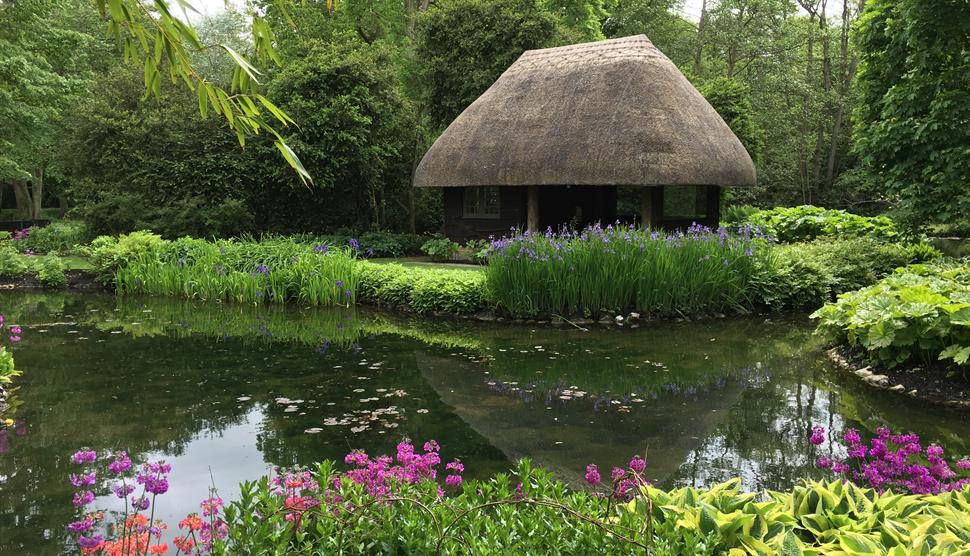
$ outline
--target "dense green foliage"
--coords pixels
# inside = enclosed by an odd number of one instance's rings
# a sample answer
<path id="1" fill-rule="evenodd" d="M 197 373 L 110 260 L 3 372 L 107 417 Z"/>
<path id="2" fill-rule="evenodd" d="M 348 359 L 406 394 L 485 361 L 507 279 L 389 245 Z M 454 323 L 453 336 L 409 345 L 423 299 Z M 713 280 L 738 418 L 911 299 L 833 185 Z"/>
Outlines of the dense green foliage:
<path id="1" fill-rule="evenodd" d="M 867 163 L 877 171 L 885 188 L 899 199 L 899 211 L 910 225 L 923 225 L 928 222 L 949 223 L 970 221 L 970 143 L 970 89 L 966 86 L 970 67 L 970 6 L 965 0 L 874 0 L 869 2 L 857 36 L 862 56 L 859 78 L 861 98 L 857 115 L 859 129 L 856 138 L 857 147 Z"/>
<path id="2" fill-rule="evenodd" d="M 416 267 L 406 267 L 396 264 L 381 264 L 363 263 L 361 267 L 361 273 L 357 294 L 360 301 L 380 305 L 411 310 L 420 313 L 444 313 L 458 315 L 470 314 L 486 308 L 488 303 L 484 274 L 474 270 L 429 269 Z"/>
<path id="3" fill-rule="evenodd" d="M 818 331 L 834 342 L 847 345 L 860 351 L 873 361 L 893 367 L 899 364 L 912 361 L 928 363 L 938 360 L 949 360 L 957 366 L 968 367 L 970 362 L 970 265 L 957 266 L 915 266 L 900 270 L 873 286 L 842 295 L 836 302 L 827 304 L 812 315 L 819 320 Z"/>
<path id="4" fill-rule="evenodd" d="M 60 254 L 67 254 L 72 252 L 80 246 L 85 244 L 87 239 L 87 231 L 82 223 L 74 221 L 57 221 L 43 227 L 31 227 L 25 238 L 16 241 L 17 248 L 22 252 L 28 251 L 37 254 L 45 254 L 49 253 Z"/>
<path id="5" fill-rule="evenodd" d="M 880 242 L 872 239 L 858 238 L 834 240 L 830 239 L 776 246 L 761 260 L 752 280 L 751 295 L 753 304 L 778 310 L 788 308 L 814 309 L 833 299 L 836 295 L 870 285 L 899 267 L 932 260 L 940 256 L 939 252 L 928 245 L 920 243 L 910 245 Z"/>
<path id="6" fill-rule="evenodd" d="M 433 125 L 443 129 L 483 92 L 526 50 L 554 46 L 561 40 L 556 18 L 536 0 L 447 0 L 433 6 L 421 20 L 421 30 L 416 47 L 424 93 L 424 104 Z"/>
<path id="7" fill-rule="evenodd" d="M 316 176 L 313 188 L 302 187 L 291 172 L 277 164 L 270 144 L 256 140 L 240 152 L 220 120 L 198 121 L 190 94 L 169 87 L 163 100 L 145 103 L 141 98 L 141 76 L 131 68 L 119 68 L 97 80 L 95 97 L 72 117 L 73 130 L 62 156 L 76 178 L 72 191 L 76 203 L 75 214 L 87 223 L 93 234 L 111 234 L 149 228 L 167 237 L 213 235 L 223 237 L 257 230 L 287 232 L 335 230 L 344 226 L 359 229 L 407 226 L 407 209 L 400 204 L 408 189 L 414 126 L 411 109 L 399 91 L 387 51 L 344 38 L 332 43 L 318 44 L 301 59 L 275 74 L 267 87 L 283 101 L 285 109 L 301 118 L 301 126 L 285 138 L 301 150 L 306 167 Z"/>
<path id="8" fill-rule="evenodd" d="M 756 212 L 745 217 L 744 221 L 752 225 L 761 227 L 763 232 L 780 242 L 791 242 L 808 241 L 825 237 L 865 237 L 882 240 L 897 240 L 900 235 L 891 219 L 884 216 L 869 217 L 861 216 L 844 211 L 807 205 L 792 207 L 781 207 Z"/>
<path id="9" fill-rule="evenodd" d="M 524 235 L 495 242 L 486 271 L 489 291 L 502 310 L 521 316 L 550 315 L 591 315 L 603 312 L 636 311 L 656 315 L 672 315 L 734 309 L 744 306 L 749 282 L 754 272 L 757 258 L 763 255 L 764 240 L 752 239 L 749 235 L 729 236 L 725 230 L 717 233 L 697 228 L 685 234 L 666 234 L 622 227 L 601 229 L 597 226 L 578 233 Z"/>
<path id="10" fill-rule="evenodd" d="M 618 502 L 571 489 L 523 461 L 513 473 L 465 484 L 457 494 L 440 498 L 436 482 L 400 483 L 386 502 L 374 503 L 363 486 L 342 478 L 334 489 L 334 463 L 322 463 L 312 474 L 316 483 L 329 486 L 314 494 L 304 488 L 303 497 L 311 496 L 310 509 L 294 514 L 267 479 L 242 485 L 239 501 L 226 507 L 229 536 L 217 545 L 216 553 L 295 552 L 308 554 L 353 553 L 527 554 L 548 552 L 551 546 L 566 553 L 627 554 L 641 552 L 657 555 L 770 554 L 887 554 L 891 556 L 966 554 L 970 521 L 970 490 L 933 496 L 880 493 L 844 482 L 805 482 L 786 492 L 740 493 L 738 479 L 703 489 L 688 487 L 665 491 L 649 486 L 638 488 L 629 502 Z"/>
<path id="11" fill-rule="evenodd" d="M 263 231 L 332 230 L 344 225 L 359 229 L 379 229 L 390 221 L 399 225 L 406 220 L 406 213 L 392 200 L 406 198 L 415 137 L 415 119 L 412 108 L 399 89 L 390 52 L 383 48 L 366 44 L 350 36 L 340 36 L 327 43 L 309 45 L 310 49 L 278 72 L 268 86 L 269 92 L 301 125 L 287 136 L 287 142 L 300 152 L 305 166 L 314 178 L 313 191 L 294 187 L 293 177 L 284 169 L 264 164 L 262 186 L 253 192 L 252 206 L 267 208 L 259 226 Z"/>
<path id="12" fill-rule="evenodd" d="M 748 92 L 745 86 L 737 80 L 723 77 L 706 82 L 701 91 L 705 98 L 728 125 L 744 146 L 752 160 L 757 163 L 760 159 L 764 146 L 763 131 L 756 126 L 754 110 L 748 96 Z"/>

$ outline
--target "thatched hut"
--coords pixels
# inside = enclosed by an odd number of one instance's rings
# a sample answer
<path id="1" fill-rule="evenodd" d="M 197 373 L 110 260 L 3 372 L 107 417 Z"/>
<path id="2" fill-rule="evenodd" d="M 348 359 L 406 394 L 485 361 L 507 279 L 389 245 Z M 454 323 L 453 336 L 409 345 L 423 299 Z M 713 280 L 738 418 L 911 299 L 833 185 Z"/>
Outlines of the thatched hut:
<path id="1" fill-rule="evenodd" d="M 692 221 L 716 225 L 721 187 L 754 185 L 755 167 L 741 143 L 716 112 L 667 57 L 643 35 L 618 39 L 525 52 L 492 86 L 455 119 L 421 160 L 414 177 L 415 187 L 444 187 L 445 234 L 460 239 L 506 233 L 510 227 L 525 225 L 532 230 L 569 223 L 581 225 L 597 221 L 610 222 L 616 217 L 617 186 L 643 187 L 640 220 L 648 226 L 669 228 L 689 225 Z"/>

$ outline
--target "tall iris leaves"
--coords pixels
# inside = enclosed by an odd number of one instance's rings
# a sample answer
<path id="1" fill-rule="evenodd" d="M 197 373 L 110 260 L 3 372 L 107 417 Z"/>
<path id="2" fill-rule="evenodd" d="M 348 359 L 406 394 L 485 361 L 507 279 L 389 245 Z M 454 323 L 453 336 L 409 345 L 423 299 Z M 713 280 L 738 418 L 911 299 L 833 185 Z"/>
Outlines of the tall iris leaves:
<path id="1" fill-rule="evenodd" d="M 303 183 L 308 185 L 312 180 L 296 153 L 289 147 L 274 126 L 281 125 L 285 127 L 295 123 L 286 113 L 257 91 L 261 74 L 257 66 L 281 62 L 273 46 L 275 40 L 271 27 L 257 14 L 252 15 L 252 36 L 254 48 L 254 63 L 227 45 L 218 45 L 235 64 L 229 91 L 209 81 L 193 67 L 189 51 L 215 47 L 202 43 L 192 26 L 173 16 L 169 0 L 155 0 L 145 3 L 134 0 L 95 0 L 100 12 L 108 21 L 108 30 L 123 46 L 125 59 L 143 61 L 146 96 L 160 96 L 162 73 L 166 73 L 173 84 L 181 83 L 197 93 L 200 115 L 205 119 L 211 110 L 225 119 L 243 147 L 247 137 L 266 132 L 275 136 L 275 144 L 288 164 L 296 171 Z M 185 0 L 175 0 L 181 11 L 197 11 Z M 276 0 L 276 6 L 286 15 L 286 0 Z"/>

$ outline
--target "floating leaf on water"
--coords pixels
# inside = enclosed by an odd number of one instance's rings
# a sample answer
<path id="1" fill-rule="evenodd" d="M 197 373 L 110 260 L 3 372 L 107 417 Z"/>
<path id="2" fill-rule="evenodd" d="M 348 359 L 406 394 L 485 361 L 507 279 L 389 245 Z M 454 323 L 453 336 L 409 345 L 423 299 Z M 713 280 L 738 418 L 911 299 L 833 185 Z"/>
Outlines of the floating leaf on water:
<path id="1" fill-rule="evenodd" d="M 429 410 L 427 409 L 422 409 L 424 408 L 416 410 L 418 411 L 415 412 L 421 414 L 425 414 L 429 413 Z"/>
<path id="2" fill-rule="evenodd" d="M 243 402 L 251 400 L 251 397 L 247 396 L 241 396 L 237 398 L 237 401 Z"/>
<path id="3" fill-rule="evenodd" d="M 304 432 L 307 434 L 316 434 L 320 433 L 324 429 L 316 427 L 311 428 L 307 429 Z"/>
<path id="4" fill-rule="evenodd" d="M 291 405 L 286 408 L 285 408 L 284 412 L 285 412 L 289 413 L 298 411 L 299 408 L 298 407 L 294 405 Z"/>
<path id="5" fill-rule="evenodd" d="M 362 388 L 358 388 L 353 390 L 354 393 L 360 393 L 365 391 L 366 390 Z"/>

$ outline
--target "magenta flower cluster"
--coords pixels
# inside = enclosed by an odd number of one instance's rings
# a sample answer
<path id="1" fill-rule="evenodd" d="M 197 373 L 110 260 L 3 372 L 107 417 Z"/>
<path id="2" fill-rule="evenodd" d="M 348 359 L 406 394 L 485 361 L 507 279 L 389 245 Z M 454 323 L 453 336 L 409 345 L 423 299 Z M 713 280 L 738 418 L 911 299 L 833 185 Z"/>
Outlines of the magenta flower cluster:
<path id="1" fill-rule="evenodd" d="M 379 498 L 393 495 L 396 485 L 403 483 L 415 484 L 425 480 L 434 481 L 437 477 L 437 468 L 441 463 L 439 443 L 432 440 L 423 444 L 423 452 L 418 452 L 410 441 L 403 441 L 397 445 L 397 453 L 395 458 L 383 455 L 372 458 L 362 451 L 354 451 L 345 456 L 345 464 L 356 466 L 345 475 L 354 483 L 363 485 L 370 495 Z M 461 474 L 465 469 L 459 460 L 446 464 L 448 475 L 445 480 L 447 486 L 458 487 L 462 482 Z"/>
<path id="2" fill-rule="evenodd" d="M 635 487 L 650 483 L 642 476 L 646 466 L 646 460 L 639 456 L 634 456 L 628 464 L 627 468 L 614 467 L 611 471 L 610 476 L 611 491 L 608 496 L 617 500 L 629 501 L 635 493 Z M 603 480 L 596 464 L 588 464 L 584 477 L 587 484 L 595 489 Z"/>
<path id="3" fill-rule="evenodd" d="M 152 543 L 151 538 L 160 538 L 160 525 L 148 523 L 149 519 L 137 513 L 147 509 L 153 504 L 155 497 L 168 491 L 167 477 L 172 467 L 164 462 L 145 463 L 134 477 L 134 482 L 126 475 L 132 468 L 132 461 L 125 451 L 104 454 L 100 461 L 97 452 L 90 450 L 79 450 L 70 457 L 72 463 L 82 467 L 82 472 L 70 474 L 69 481 L 76 490 L 71 502 L 79 513 L 76 520 L 67 525 L 68 531 L 78 536 L 77 543 L 84 551 L 91 552 L 121 543 L 135 545 L 144 545 L 146 552 Z M 103 535 L 94 532 L 95 525 L 101 520 L 102 512 L 88 512 L 87 507 L 95 501 L 94 489 L 97 483 L 98 471 L 91 468 L 98 463 L 106 464 L 107 473 L 115 480 L 110 487 L 115 496 L 126 501 L 126 511 L 118 529 L 124 532 L 118 541 L 107 540 Z M 137 490 L 135 484 L 142 485 L 142 493 L 129 499 L 135 514 L 128 515 L 128 496 Z M 163 546 L 156 543 L 156 547 Z"/>
<path id="4" fill-rule="evenodd" d="M 945 457 L 943 448 L 935 444 L 930 444 L 924 448 L 916 434 L 895 434 L 887 427 L 879 427 L 867 446 L 858 431 L 852 428 L 845 430 L 842 437 L 847 458 L 841 459 L 822 456 L 816 460 L 817 467 L 829 470 L 838 475 L 849 478 L 857 484 L 875 489 L 881 492 L 890 489 L 896 492 L 907 492 L 917 494 L 934 494 L 961 489 L 970 484 L 970 477 L 961 475 L 950 466 Z M 811 442 L 817 446 L 823 443 L 825 429 L 816 425 L 812 430 Z M 955 463 L 955 467 L 960 471 L 970 470 L 970 460 L 964 459 Z"/>

